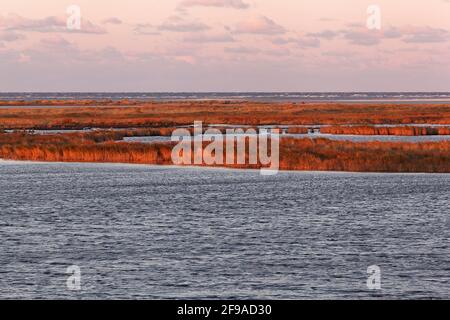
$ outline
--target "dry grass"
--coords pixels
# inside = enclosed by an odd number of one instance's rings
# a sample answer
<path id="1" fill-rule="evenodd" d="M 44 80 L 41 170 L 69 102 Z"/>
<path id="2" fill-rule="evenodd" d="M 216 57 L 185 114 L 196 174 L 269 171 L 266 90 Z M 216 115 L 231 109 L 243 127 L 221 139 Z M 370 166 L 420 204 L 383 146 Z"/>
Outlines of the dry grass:
<path id="1" fill-rule="evenodd" d="M 318 170 L 380 172 L 443 172 L 450 173 L 450 142 L 405 143 L 393 142 L 363 142 L 333 141 L 325 139 L 297 139 L 287 138 L 281 140 L 280 151 L 280 169 L 285 170 Z M 99 132 L 95 133 L 85 133 L 50 135 L 33 135 L 25 133 L 0 134 L 0 158 L 16 160 L 86 162 L 111 162 L 172 165 L 171 152 L 174 143 L 160 143 L 150 144 L 114 142 L 118 137 L 115 132 Z M 253 168 L 259 168 L 260 165 L 246 165 L 242 166 L 232 165 L 228 167 Z"/>
<path id="2" fill-rule="evenodd" d="M 351 127 L 345 126 L 332 126 L 330 127 L 325 127 L 321 128 L 321 133 L 332 134 L 339 134 L 362 135 L 385 135 L 408 136 L 438 135 L 450 135 L 450 128 L 444 127 L 415 127 L 411 126 L 405 127 L 384 127 L 362 126 L 355 126 Z"/>
<path id="3" fill-rule="evenodd" d="M 216 101 L 200 102 L 144 103 L 121 101 L 126 107 L 115 106 L 116 102 L 71 101 L 62 103 L 57 101 L 39 101 L 32 104 L 51 105 L 83 105 L 79 107 L 51 108 L 0 108 L 0 158 L 22 160 L 87 162 L 115 162 L 172 165 L 171 157 L 172 143 L 146 144 L 118 142 L 127 136 L 169 136 L 177 125 L 192 125 L 194 121 L 201 121 L 205 124 L 269 125 L 274 124 L 298 125 L 313 124 L 327 124 L 336 126 L 322 128 L 322 132 L 340 134 L 379 134 L 402 135 L 449 134 L 448 128 L 427 128 L 409 127 L 375 128 L 372 124 L 408 124 L 413 123 L 450 124 L 450 104 L 418 105 L 362 104 L 280 104 Z M 399 142 L 359 142 L 282 138 L 280 148 L 280 165 L 282 170 L 318 170 L 386 172 L 450 172 L 450 142 L 403 143 Z M 2 129 L 81 129 L 86 127 L 109 128 L 126 128 L 126 130 L 111 130 L 65 134 L 37 135 L 24 132 L 2 133 Z M 307 128 L 290 128 L 289 133 L 307 133 Z M 242 166 L 232 165 L 232 167 L 256 168 L 260 166 Z M 349 128 L 344 124 L 360 124 Z"/>
<path id="4" fill-rule="evenodd" d="M 450 104 L 427 105 L 357 104 L 318 104 L 268 103 L 211 101 L 205 102 L 142 103 L 136 106 L 132 101 L 127 107 L 111 106 L 105 103 L 97 103 L 97 107 L 84 106 L 80 107 L 50 108 L 0 108 L 0 128 L 9 129 L 81 129 L 87 127 L 109 128 L 158 127 L 168 127 L 191 124 L 195 121 L 202 121 L 206 124 L 240 124 L 253 125 L 286 124 L 296 125 L 313 124 L 358 124 L 362 125 L 379 124 L 406 124 L 411 123 L 450 124 Z M 76 103 L 82 105 L 95 103 L 90 101 Z M 40 101 L 44 105 L 48 105 L 49 101 Z M 61 105 L 53 101 L 53 105 Z"/>
<path id="5" fill-rule="evenodd" d="M 288 128 L 287 133 L 292 134 L 308 134 L 308 128 L 304 127 L 294 127 L 292 128 Z"/>

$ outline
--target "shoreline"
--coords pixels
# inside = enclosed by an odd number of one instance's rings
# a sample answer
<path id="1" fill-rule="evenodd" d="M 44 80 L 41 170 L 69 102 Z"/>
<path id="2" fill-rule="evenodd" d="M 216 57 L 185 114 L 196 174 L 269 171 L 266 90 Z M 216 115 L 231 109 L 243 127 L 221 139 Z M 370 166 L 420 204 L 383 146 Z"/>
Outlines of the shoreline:
<path id="1" fill-rule="evenodd" d="M 51 109 L 58 108 L 68 108 L 72 107 L 76 108 L 89 107 L 97 108 L 104 107 L 133 107 L 146 105 L 192 103 L 204 103 L 209 104 L 214 103 L 261 104 L 271 104 L 275 105 L 280 104 L 309 105 L 338 105 L 355 104 L 370 105 L 387 104 L 400 105 L 411 104 L 418 105 L 422 104 L 425 105 L 450 104 L 450 98 L 444 99 L 355 99 L 333 100 L 313 100 L 279 99 L 181 99 L 167 100 L 163 99 L 155 100 L 131 100 L 127 101 L 121 100 L 101 100 L 85 101 L 79 100 L 73 101 L 69 99 L 52 101 L 42 100 L 0 100 L 0 108 L 17 108 L 21 109 L 32 108 L 47 108 Z"/>
<path id="2" fill-rule="evenodd" d="M 168 99 L 143 99 L 129 98 L 111 99 L 107 98 L 99 99 L 79 99 L 75 98 L 41 99 L 1 99 L 1 92 L 0 94 L 0 106 L 8 107 L 9 106 L 44 106 L 51 107 L 61 105 L 65 106 L 84 107 L 96 107 L 109 106 L 114 107 L 137 106 L 149 104 L 167 104 L 190 103 L 194 102 L 203 103 L 235 103 L 244 104 L 248 103 L 271 104 L 284 104 L 288 103 L 297 104 L 306 104 L 310 105 L 319 104 L 344 104 L 351 103 L 374 104 L 382 104 L 386 103 L 397 104 L 413 103 L 434 104 L 446 104 L 450 103 L 450 92 L 448 97 L 442 98 L 428 98 L 382 99 L 312 99 L 290 98 L 279 98 L 275 99 L 265 98 L 256 98 L 252 97 L 246 98 L 232 98 L 228 97 L 208 98 L 190 98 Z"/>
<path id="3" fill-rule="evenodd" d="M 323 101 L 319 100 L 315 101 L 296 101 L 288 100 L 284 101 L 276 100 L 215 100 L 198 100 L 168 100 L 148 101 L 141 103 L 145 105 L 161 103 L 173 104 L 182 102 L 191 103 L 197 102 L 202 103 L 212 103 L 216 102 L 223 103 L 250 103 L 273 104 L 301 104 L 305 106 L 311 105 L 310 106 L 319 104 L 322 105 L 359 105 L 357 104 L 366 105 L 387 105 L 392 104 L 400 106 L 409 105 L 423 105 L 450 104 L 450 99 L 444 100 L 350 100 L 328 101 Z M 128 105 L 124 104 L 114 104 L 106 105 L 98 104 L 88 105 L 70 104 L 42 105 L 36 104 L 30 103 L 32 104 L 0 104 L 0 109 L 35 109 L 53 109 L 76 108 L 82 108 L 86 107 L 97 108 L 113 108 L 117 107 L 126 108 L 131 108 L 139 105 L 133 104 Z"/>
<path id="4" fill-rule="evenodd" d="M 150 164 L 118 162 L 91 162 L 69 161 L 44 161 L 22 160 L 12 160 L 0 158 L 0 166 L 3 164 L 37 164 L 48 165 L 52 164 L 67 165 L 73 164 L 76 165 L 99 165 L 120 166 L 143 167 L 151 169 L 164 169 L 169 170 L 173 169 L 182 170 L 191 170 L 193 169 L 201 171 L 213 171 L 236 172 L 245 172 L 260 173 L 260 169 L 246 168 L 235 168 L 215 166 L 192 166 L 166 165 Z M 280 169 L 278 173 L 294 173 L 317 174 L 325 174 L 344 175 L 348 174 L 357 175 L 442 175 L 449 176 L 450 172 L 446 173 L 432 172 L 372 172 L 368 171 L 366 172 L 358 171 L 312 170 L 286 170 Z"/>

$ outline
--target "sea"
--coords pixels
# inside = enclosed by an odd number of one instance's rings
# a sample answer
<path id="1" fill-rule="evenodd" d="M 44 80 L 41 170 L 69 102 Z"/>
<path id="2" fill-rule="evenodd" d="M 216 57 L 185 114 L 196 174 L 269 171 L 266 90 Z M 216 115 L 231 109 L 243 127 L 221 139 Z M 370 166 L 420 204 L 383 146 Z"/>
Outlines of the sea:
<path id="1" fill-rule="evenodd" d="M 311 172 L 282 172 L 273 176 L 261 176 L 259 171 L 199 168 L 162 167 L 141 165 L 69 163 L 48 163 L 0 161 L 0 299 L 438 299 L 450 299 L 450 197 L 450 174 L 398 174 Z"/>
<path id="2" fill-rule="evenodd" d="M 125 100 L 152 101 L 207 100 L 227 100 L 248 101 L 271 102 L 353 102 L 357 103 L 362 102 L 405 102 L 409 103 L 426 102 L 450 102 L 450 92 L 165 92 L 161 93 L 149 92 L 94 92 L 90 93 L 62 92 L 58 93 L 40 92 L 36 93 L 24 92 L 4 92 L 0 94 L 0 100 L 18 101 L 22 100 L 27 101 L 55 99 L 62 100 L 88 99 L 97 100 Z"/>

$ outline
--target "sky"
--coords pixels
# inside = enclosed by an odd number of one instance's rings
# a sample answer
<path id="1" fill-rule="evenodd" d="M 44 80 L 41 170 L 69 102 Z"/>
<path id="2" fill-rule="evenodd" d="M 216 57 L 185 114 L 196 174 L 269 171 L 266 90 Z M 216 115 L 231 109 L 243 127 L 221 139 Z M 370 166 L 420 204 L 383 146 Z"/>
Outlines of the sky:
<path id="1" fill-rule="evenodd" d="M 105 91 L 109 92 L 140 91 L 152 92 L 239 91 L 450 91 L 450 0 L 171 0 L 39 0 L 2 0 L 0 7 L 0 92 L 25 91 L 45 92 L 68 91 Z"/>

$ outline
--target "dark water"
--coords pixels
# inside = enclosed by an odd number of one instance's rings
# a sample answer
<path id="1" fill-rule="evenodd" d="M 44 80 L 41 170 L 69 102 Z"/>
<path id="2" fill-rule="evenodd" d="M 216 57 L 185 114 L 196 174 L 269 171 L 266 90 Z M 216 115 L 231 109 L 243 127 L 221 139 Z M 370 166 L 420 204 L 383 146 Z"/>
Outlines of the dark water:
<path id="1" fill-rule="evenodd" d="M 309 102 L 319 101 L 328 102 L 332 101 L 375 102 L 428 102 L 450 102 L 450 92 L 227 92 L 209 92 L 185 93 L 181 92 L 165 93 L 128 92 L 104 93 L 95 92 L 91 93 L 39 93 L 16 92 L 12 93 L 0 93 L 0 100 L 24 100 L 28 101 L 44 99 L 59 99 L 63 100 L 84 99 L 90 99 L 99 100 L 103 99 L 120 100 L 124 99 L 133 100 L 153 100 L 157 101 L 178 100 L 239 100 L 262 101 L 272 102 L 275 101 L 284 102 L 282 101 Z"/>
<path id="2" fill-rule="evenodd" d="M 286 172 L 272 177 L 261 177 L 257 171 L 236 171 L 205 169 L 185 169 L 122 165 L 82 164 L 41 164 L 0 162 L 0 298 L 323 298 L 450 298 L 450 254 L 449 239 L 450 175 L 407 174 L 294 173 Z M 66 267 L 77 264 L 81 269 L 81 292 L 68 291 L 66 287 Z M 382 290 L 372 291 L 367 288 L 367 266 L 378 265 L 381 269 Z"/>

